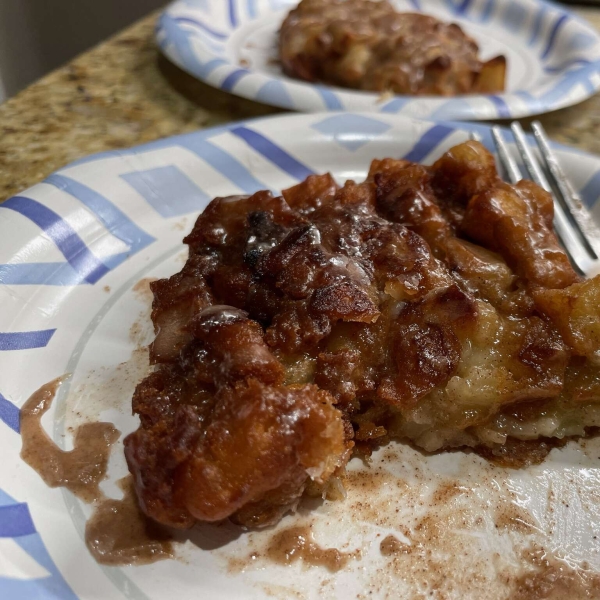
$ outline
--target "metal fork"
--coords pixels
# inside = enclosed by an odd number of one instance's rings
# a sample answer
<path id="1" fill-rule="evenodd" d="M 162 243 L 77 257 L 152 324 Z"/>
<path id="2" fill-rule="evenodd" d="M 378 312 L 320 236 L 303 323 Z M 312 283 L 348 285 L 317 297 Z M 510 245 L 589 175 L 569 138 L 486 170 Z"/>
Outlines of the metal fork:
<path id="1" fill-rule="evenodd" d="M 502 135 L 502 130 L 496 126 L 492 128 L 492 134 L 496 149 L 498 159 L 511 183 L 516 183 L 528 175 L 535 182 L 551 194 L 554 202 L 554 228 L 573 265 L 582 275 L 591 276 L 600 273 L 600 230 L 566 176 L 550 146 L 548 138 L 541 124 L 536 120 L 532 125 L 532 130 L 543 163 L 541 164 L 529 144 L 520 123 L 514 121 L 510 127 L 520 156 L 527 172 L 522 173 Z"/>

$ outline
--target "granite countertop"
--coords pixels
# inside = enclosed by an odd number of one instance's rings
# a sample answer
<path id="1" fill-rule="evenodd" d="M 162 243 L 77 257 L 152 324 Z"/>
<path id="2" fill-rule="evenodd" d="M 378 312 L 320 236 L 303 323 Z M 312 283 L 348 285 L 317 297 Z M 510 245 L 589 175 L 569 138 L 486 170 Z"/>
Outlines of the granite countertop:
<path id="1" fill-rule="evenodd" d="M 154 27 L 158 13 L 154 13 L 43 78 L 0 106 L 0 201 L 40 181 L 57 169 L 83 156 L 102 151 L 133 146 L 163 137 L 187 132 L 235 120 L 273 114 L 281 111 L 224 93 L 199 82 L 172 64 L 159 53 L 154 43 Z M 576 106 L 539 117 L 553 139 L 600 155 L 600 94 Z M 577 9 L 578 13 L 600 30 L 600 9 Z"/>

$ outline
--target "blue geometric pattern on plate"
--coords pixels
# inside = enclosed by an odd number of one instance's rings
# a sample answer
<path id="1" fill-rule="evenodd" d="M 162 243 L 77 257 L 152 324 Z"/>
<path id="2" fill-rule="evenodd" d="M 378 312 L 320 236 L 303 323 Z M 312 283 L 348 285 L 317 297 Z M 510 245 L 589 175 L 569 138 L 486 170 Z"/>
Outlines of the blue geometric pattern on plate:
<path id="1" fill-rule="evenodd" d="M 164 218 L 169 218 L 183 215 L 200 210 L 211 199 L 180 170 L 173 166 L 166 166 L 120 175 L 123 179 L 139 192 L 154 209 Z"/>
<path id="2" fill-rule="evenodd" d="M 23 332 L 0 332 L 0 351 L 26 350 L 29 349 L 46 347 L 56 330 L 56 329 Z"/>
<path id="3" fill-rule="evenodd" d="M 333 134 L 336 142 L 351 151 L 354 151 L 370 141 L 372 138 L 382 134 L 389 130 L 391 126 L 376 119 L 360 115 L 348 114 L 340 114 L 328 118 L 313 126 L 313 128 L 324 133 Z"/>
<path id="4" fill-rule="evenodd" d="M 38 570 L 47 572 L 43 577 L 29 578 L 14 578 L 0 575 L 0 590 L 2 598 L 8 600 L 52 599 L 69 600 L 77 600 L 76 596 L 59 571 L 49 555 L 39 534 L 36 530 L 27 504 L 18 502 L 6 493 L 0 489 L 0 538 L 9 538 L 25 552 L 37 565 Z"/>
<path id="5" fill-rule="evenodd" d="M 27 350 L 46 347 L 57 329 L 46 330 L 23 332 L 0 332 L 0 351 L 4 351 Z M 0 393 L 0 420 L 16 432 L 20 434 L 20 409 L 11 402 Z"/>
<path id="6" fill-rule="evenodd" d="M 63 255 L 66 261 L 58 263 L 50 262 L 23 262 L 7 264 L 0 264 L 0 284 L 23 285 L 64 285 L 93 284 L 129 257 L 153 242 L 154 238 L 146 233 L 111 202 L 97 191 L 64 175 L 52 174 L 45 182 L 68 194 L 83 204 L 102 224 L 113 238 L 122 242 L 129 247 L 128 251 L 116 253 L 106 257 L 102 260 L 95 255 L 92 247 L 88 246 L 69 222 L 51 209 L 35 200 L 23 195 L 12 197 L 0 205 L 0 209 L 7 209 L 17 212 L 37 225 Z"/>
<path id="7" fill-rule="evenodd" d="M 486 58 L 501 53 L 507 54 L 510 87 L 505 93 L 493 95 L 467 95 L 456 98 L 400 96 L 388 98 L 379 94 L 314 84 L 288 78 L 275 66 L 276 30 L 286 11 L 297 4 L 297 0 L 175 0 L 162 15 L 157 26 L 157 40 L 163 52 L 180 67 L 212 86 L 243 97 L 288 109 L 306 112 L 351 110 L 396 113 L 421 118 L 475 120 L 480 119 L 509 119 L 550 111 L 582 101 L 600 89 L 600 35 L 585 22 L 559 6 L 539 0 L 393 0 L 399 10 L 427 12 L 447 21 L 458 21 L 479 40 Z M 257 38 L 266 46 L 257 55 L 259 59 L 250 65 L 246 51 L 255 41 L 244 42 L 254 28 L 258 28 Z"/>
<path id="8" fill-rule="evenodd" d="M 252 129 L 245 127 L 232 127 L 231 133 L 240 138 L 254 150 L 270 161 L 282 170 L 290 175 L 300 181 L 315 173 L 311 169 L 289 154 L 289 153 L 266 137 Z"/>
<path id="9" fill-rule="evenodd" d="M 1 394 L 0 395 L 0 420 L 10 427 L 15 433 L 20 433 L 20 412 L 18 407 L 16 406 Z"/>

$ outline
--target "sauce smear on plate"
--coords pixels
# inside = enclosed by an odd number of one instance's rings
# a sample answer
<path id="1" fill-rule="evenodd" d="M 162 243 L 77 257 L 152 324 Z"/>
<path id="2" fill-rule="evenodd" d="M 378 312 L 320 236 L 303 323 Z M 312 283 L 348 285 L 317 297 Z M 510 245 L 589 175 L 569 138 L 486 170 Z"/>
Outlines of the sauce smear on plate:
<path id="1" fill-rule="evenodd" d="M 334 548 L 322 548 L 314 542 L 310 527 L 302 526 L 297 526 L 285 529 L 274 536 L 269 545 L 267 551 L 268 558 L 274 562 L 281 564 L 289 564 L 300 559 L 310 566 L 325 566 L 329 571 L 336 572 L 343 568 L 354 554 L 342 552 Z"/>
<path id="2" fill-rule="evenodd" d="M 29 398 L 21 410 L 22 459 L 34 469 L 49 487 L 66 487 L 85 503 L 94 503 L 94 511 L 86 525 L 85 539 L 87 547 L 98 563 L 107 565 L 146 564 L 174 556 L 169 534 L 142 513 L 135 497 L 132 479 L 129 475 L 118 482 L 125 495 L 121 500 L 106 498 L 98 486 L 105 477 L 112 445 L 118 440 L 120 432 L 110 423 L 103 422 L 83 423 L 74 433 L 74 448 L 69 451 L 61 450 L 44 431 L 41 422 L 42 417 L 49 409 L 58 389 L 65 378 L 60 377 L 44 385 Z"/>
<path id="3" fill-rule="evenodd" d="M 142 513 L 137 503 L 132 477 L 128 476 L 117 482 L 125 494 L 121 500 L 105 499 L 100 502 L 86 525 L 85 535 L 86 545 L 98 563 L 109 565 L 146 564 L 174 556 L 169 534 Z"/>
<path id="4" fill-rule="evenodd" d="M 50 487 L 65 487 L 82 500 L 89 503 L 98 500 L 102 495 L 98 485 L 105 478 L 111 447 L 119 438 L 119 431 L 109 423 L 98 422 L 82 424 L 74 434 L 74 448 L 70 451 L 65 451 L 59 448 L 44 431 L 41 422 L 42 417 L 50 407 L 53 399 L 64 378 L 58 378 L 44 385 L 29 398 L 21 410 L 21 426 L 22 443 L 21 458 L 35 470 Z"/>

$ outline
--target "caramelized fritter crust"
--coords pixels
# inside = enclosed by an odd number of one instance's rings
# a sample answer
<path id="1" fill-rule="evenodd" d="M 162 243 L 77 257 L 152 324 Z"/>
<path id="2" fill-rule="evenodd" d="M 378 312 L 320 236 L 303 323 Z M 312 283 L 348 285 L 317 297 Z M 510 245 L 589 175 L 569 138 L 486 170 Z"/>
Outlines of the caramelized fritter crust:
<path id="1" fill-rule="evenodd" d="M 285 74 L 312 82 L 319 81 L 350 88 L 401 94 L 429 94 L 446 96 L 469 93 L 497 93 L 504 89 L 506 62 L 502 55 L 484 63 L 478 59 L 478 44 L 456 24 L 441 22 L 432 16 L 419 13 L 398 13 L 387 0 L 303 0 L 287 16 L 281 27 L 279 43 L 280 60 Z"/>
<path id="2" fill-rule="evenodd" d="M 154 371 L 136 388 L 132 408 L 140 417 L 141 427 L 125 439 L 126 456 L 143 510 L 159 522 L 181 527 L 228 518 L 247 526 L 270 525 L 295 506 L 305 488 L 324 489 L 349 458 L 355 441 L 362 452 L 393 437 L 406 438 L 428 450 L 468 445 L 515 464 L 543 437 L 545 446 L 530 453 L 533 461 L 553 445 L 546 440 L 585 433 L 585 426 L 600 425 L 600 332 L 600 278 L 580 282 L 552 231 L 552 204 L 546 192 L 531 184 L 508 185 L 498 178 L 492 156 L 478 142 L 467 142 L 450 150 L 430 168 L 395 159 L 375 160 L 364 183 L 347 182 L 340 188 L 329 175 L 314 176 L 275 197 L 265 190 L 248 197 L 218 198 L 211 202 L 185 240 L 191 252 L 182 272 L 151 284 L 155 296 L 152 317 L 158 334 L 150 350 Z"/>

